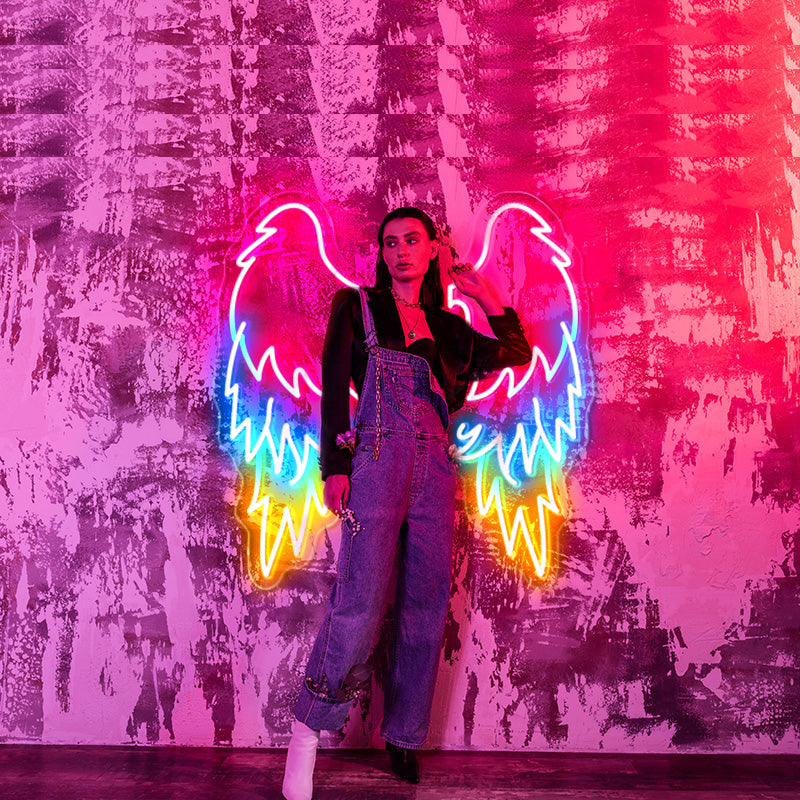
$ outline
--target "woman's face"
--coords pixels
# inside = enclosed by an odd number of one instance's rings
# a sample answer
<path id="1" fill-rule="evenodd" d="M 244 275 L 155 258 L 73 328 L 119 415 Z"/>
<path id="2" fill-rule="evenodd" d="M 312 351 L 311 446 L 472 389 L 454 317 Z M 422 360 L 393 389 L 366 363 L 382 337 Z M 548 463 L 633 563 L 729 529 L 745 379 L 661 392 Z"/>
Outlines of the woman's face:
<path id="1" fill-rule="evenodd" d="M 383 230 L 382 255 L 394 283 L 395 282 L 415 281 L 423 277 L 428 269 L 430 260 L 434 258 L 438 251 L 437 243 L 430 239 L 423 223 L 415 218 L 398 218 L 388 221 Z"/>

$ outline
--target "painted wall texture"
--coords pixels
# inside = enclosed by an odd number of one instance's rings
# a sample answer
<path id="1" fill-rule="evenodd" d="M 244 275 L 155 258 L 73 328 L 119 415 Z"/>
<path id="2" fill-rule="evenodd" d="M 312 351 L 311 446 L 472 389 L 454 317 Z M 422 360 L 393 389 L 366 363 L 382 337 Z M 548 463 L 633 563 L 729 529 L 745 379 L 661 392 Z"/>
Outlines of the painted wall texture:
<path id="1" fill-rule="evenodd" d="M 235 517 L 240 477 L 218 439 L 217 380 L 231 255 L 262 198 L 291 189 L 320 199 L 350 242 L 369 241 L 387 206 L 423 202 L 459 236 L 469 230 L 473 211 L 484 198 L 506 190 L 533 192 L 554 208 L 582 255 L 594 380 L 588 445 L 567 479 L 573 514 L 560 533 L 555 577 L 543 586 L 497 556 L 497 542 L 460 513 L 450 611 L 430 743 L 448 748 L 797 751 L 800 743 L 800 123 L 800 22 L 796 5 L 782 0 L 726 3 L 443 0 L 439 3 L 272 0 L 12 2 L 0 23 L 0 212 L 0 588 L 0 739 L 7 741 L 285 745 L 291 725 L 290 710 L 333 577 L 337 530 L 321 533 L 307 562 L 271 593 L 254 589 L 242 568 L 242 531 Z M 352 747 L 375 744 L 390 617 L 388 611 L 371 658 L 377 679 L 336 741 Z"/>

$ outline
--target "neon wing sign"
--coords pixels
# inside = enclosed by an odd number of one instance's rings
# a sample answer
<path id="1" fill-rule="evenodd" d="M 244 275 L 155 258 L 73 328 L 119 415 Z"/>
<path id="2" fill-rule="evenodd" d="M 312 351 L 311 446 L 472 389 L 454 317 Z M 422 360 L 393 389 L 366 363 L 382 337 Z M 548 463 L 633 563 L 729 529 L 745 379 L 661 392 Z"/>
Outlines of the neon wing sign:
<path id="1" fill-rule="evenodd" d="M 319 362 L 330 297 L 337 288 L 358 286 L 332 261 L 325 243 L 332 244 L 333 235 L 323 216 L 306 203 L 294 201 L 277 205 L 256 224 L 255 237 L 236 256 L 238 272 L 227 312 L 229 337 L 221 398 L 221 435 L 243 474 L 239 517 L 248 532 L 245 557 L 252 580 L 262 588 L 276 585 L 285 571 L 303 558 L 316 531 L 332 521 L 323 501 L 317 462 L 319 451 Z M 546 576 L 551 562 L 553 519 L 567 516 L 561 486 L 564 468 L 582 439 L 586 404 L 579 303 L 570 271 L 573 263 L 561 234 L 548 222 L 538 201 L 528 197 L 502 203 L 491 213 L 472 251 L 480 250 L 472 263 L 502 282 L 515 273 L 516 305 L 533 346 L 533 359 L 527 367 L 508 369 L 471 384 L 467 409 L 454 420 L 451 430 L 467 483 L 475 488 L 467 493 L 483 528 L 494 528 L 508 558 L 531 567 L 538 578 Z M 478 320 L 472 299 L 460 296 L 452 283 L 446 291 L 448 307 L 471 321 Z M 297 298 L 297 286 L 307 284 L 314 297 Z M 304 270 L 305 282 L 297 281 L 297 269 Z M 541 296 L 549 298 L 542 316 Z"/>

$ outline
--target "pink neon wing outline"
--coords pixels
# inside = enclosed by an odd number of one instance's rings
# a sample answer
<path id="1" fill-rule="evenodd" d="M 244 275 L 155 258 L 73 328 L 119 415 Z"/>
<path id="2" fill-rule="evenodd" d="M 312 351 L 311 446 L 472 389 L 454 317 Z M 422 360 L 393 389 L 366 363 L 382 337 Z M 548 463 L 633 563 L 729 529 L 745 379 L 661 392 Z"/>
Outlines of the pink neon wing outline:
<path id="1" fill-rule="evenodd" d="M 521 201 L 514 199 L 500 202 L 474 240 L 470 253 L 475 270 L 480 270 L 491 264 L 497 228 L 507 214 L 522 216 L 552 269 L 556 269 L 562 284 L 561 301 L 565 311 L 548 324 L 558 345 L 545 348 L 534 337 L 532 362 L 525 368 L 505 368 L 497 374 L 472 383 L 467 401 L 479 409 L 499 403 L 506 408 L 504 423 L 491 429 L 482 419 L 474 424 L 456 419 L 453 432 L 461 461 L 476 462 L 475 506 L 482 517 L 496 511 L 507 553 L 514 553 L 519 538 L 523 539 L 538 576 L 542 577 L 547 570 L 547 514 L 565 515 L 557 499 L 554 483 L 565 462 L 570 446 L 580 441 L 583 406 L 586 401 L 586 389 L 580 361 L 581 310 L 574 281 L 570 273 L 572 259 L 558 223 L 551 223 L 534 198 Z M 541 482 L 542 488 L 537 496 L 538 538 L 526 522 L 522 508 L 518 506 L 509 526 L 503 488 L 519 487 L 531 481 Z M 447 306 L 471 321 L 473 317 L 472 299 L 459 297 L 454 284 L 447 286 Z M 547 404 L 540 395 L 540 389 L 555 390 L 564 414 L 552 409 L 553 426 L 546 425 Z M 487 471 L 498 473 L 491 479 L 489 491 L 484 494 L 483 483 Z M 522 308 L 520 314 L 524 326 L 530 310 Z M 530 268 L 524 271 L 525 281 L 530 277 Z"/>

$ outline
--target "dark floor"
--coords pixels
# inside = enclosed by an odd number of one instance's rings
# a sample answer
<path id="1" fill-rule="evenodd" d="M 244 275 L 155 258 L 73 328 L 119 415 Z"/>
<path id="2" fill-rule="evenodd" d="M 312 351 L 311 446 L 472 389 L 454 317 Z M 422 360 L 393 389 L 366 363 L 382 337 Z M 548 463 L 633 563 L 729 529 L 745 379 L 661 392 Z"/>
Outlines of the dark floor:
<path id="1" fill-rule="evenodd" d="M 318 755 L 314 800 L 360 800 L 365 797 L 386 800 L 484 800 L 573 798 L 669 800 L 688 790 L 693 800 L 787 799 L 800 800 L 800 755 L 639 755 L 538 753 L 430 752 L 422 754 L 422 782 L 416 787 L 401 782 L 388 771 L 387 756 L 379 751 L 322 750 Z M 0 749 L 0 800 L 165 800 L 173 798 L 192 800 L 279 800 L 285 751 L 211 748 L 50 746 L 2 745 Z"/>

